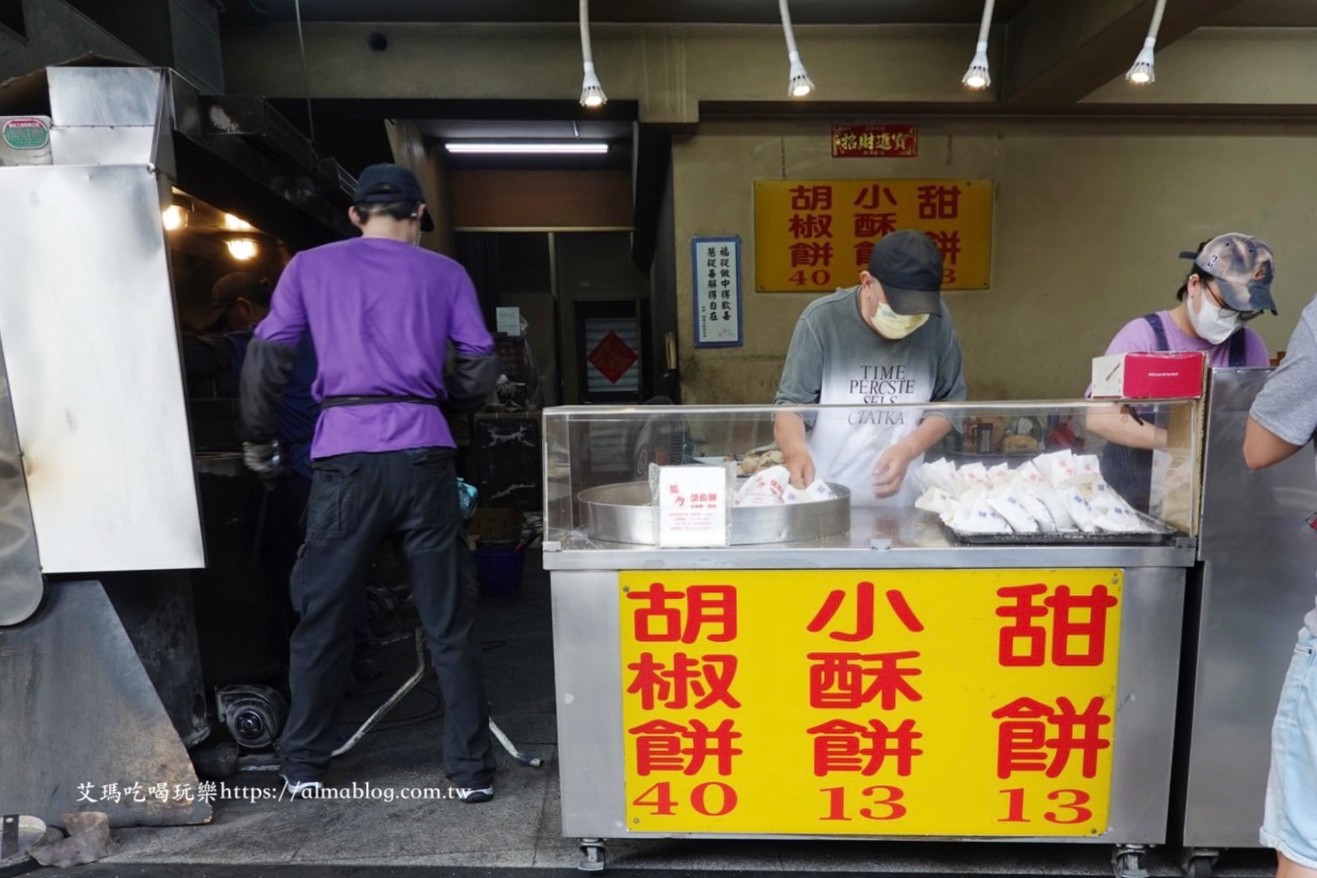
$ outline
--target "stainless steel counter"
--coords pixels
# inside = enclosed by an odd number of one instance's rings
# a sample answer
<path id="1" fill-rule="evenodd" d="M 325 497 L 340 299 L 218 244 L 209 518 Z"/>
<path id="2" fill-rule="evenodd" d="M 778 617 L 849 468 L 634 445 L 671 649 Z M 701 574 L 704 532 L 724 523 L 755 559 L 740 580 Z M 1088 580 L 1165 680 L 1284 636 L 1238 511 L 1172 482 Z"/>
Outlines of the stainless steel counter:
<path id="1" fill-rule="evenodd" d="M 1186 637 L 1196 637 L 1195 665 L 1185 671 L 1193 691 L 1190 734 L 1178 757 L 1187 761 L 1183 832 L 1185 845 L 1208 848 L 1257 846 L 1270 758 L 1270 730 L 1282 683 L 1305 612 L 1312 610 L 1317 564 L 1317 536 L 1305 521 L 1317 508 L 1313 455 L 1306 449 L 1267 470 L 1251 473 L 1243 463 L 1242 446 L 1247 412 L 1270 371 L 1263 369 L 1213 370 L 1207 425 L 1201 545 L 1201 589 Z"/>
<path id="2" fill-rule="evenodd" d="M 711 549 L 658 549 L 653 546 L 591 540 L 585 533 L 547 534 L 543 565 L 549 570 L 870 568 L 938 568 L 1191 567 L 1195 562 L 1196 541 L 1187 537 L 1174 538 L 1164 545 L 971 546 L 957 543 L 933 514 L 913 509 L 898 509 L 852 508 L 850 531 L 817 540 Z"/>

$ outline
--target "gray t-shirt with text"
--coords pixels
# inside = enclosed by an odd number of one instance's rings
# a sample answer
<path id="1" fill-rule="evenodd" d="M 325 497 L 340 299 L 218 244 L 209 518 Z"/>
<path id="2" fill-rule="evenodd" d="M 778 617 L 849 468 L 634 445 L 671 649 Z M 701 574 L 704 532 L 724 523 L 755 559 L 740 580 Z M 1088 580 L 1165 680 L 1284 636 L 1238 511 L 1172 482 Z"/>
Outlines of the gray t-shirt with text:
<path id="1" fill-rule="evenodd" d="M 1293 445 L 1306 445 L 1317 436 L 1317 297 L 1304 310 L 1287 346 L 1285 358 L 1268 380 L 1251 407 L 1250 414 L 1261 425 L 1281 439 Z M 1317 636 L 1317 608 L 1305 615 L 1304 623 Z"/>
<path id="2" fill-rule="evenodd" d="M 872 496 L 872 469 L 879 453 L 917 428 L 922 412 L 874 408 L 883 405 L 965 399 L 966 391 L 960 346 L 948 308 L 943 302 L 940 316 L 932 316 L 918 329 L 900 341 L 881 337 L 860 314 L 858 285 L 818 298 L 805 307 L 795 327 L 775 400 L 779 404 L 851 405 L 865 408 L 841 413 L 821 413 L 813 422 L 807 439 L 818 474 L 827 481 L 838 482 L 850 488 L 854 505 L 911 505 L 918 492 L 912 473 L 920 461 L 912 462 L 901 494 L 882 502 Z"/>

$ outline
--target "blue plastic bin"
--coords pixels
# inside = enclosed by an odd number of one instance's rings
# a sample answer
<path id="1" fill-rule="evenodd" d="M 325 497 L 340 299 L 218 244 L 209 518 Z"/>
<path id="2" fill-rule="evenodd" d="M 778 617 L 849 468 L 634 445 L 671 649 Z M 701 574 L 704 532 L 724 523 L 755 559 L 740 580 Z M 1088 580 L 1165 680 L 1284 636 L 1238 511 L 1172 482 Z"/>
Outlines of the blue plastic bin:
<path id="1" fill-rule="evenodd" d="M 475 563 L 478 582 L 483 592 L 492 595 L 507 596 L 517 594 L 520 590 L 525 553 L 515 550 L 516 542 L 481 542 L 472 552 Z"/>

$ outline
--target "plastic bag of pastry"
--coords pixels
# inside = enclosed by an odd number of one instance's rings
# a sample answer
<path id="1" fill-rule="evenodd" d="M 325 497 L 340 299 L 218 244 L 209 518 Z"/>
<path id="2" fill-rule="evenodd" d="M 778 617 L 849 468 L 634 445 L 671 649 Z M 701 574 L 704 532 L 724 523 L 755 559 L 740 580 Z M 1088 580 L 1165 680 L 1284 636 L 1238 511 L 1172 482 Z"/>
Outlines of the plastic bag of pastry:
<path id="1" fill-rule="evenodd" d="M 962 503 L 954 513 L 951 527 L 957 532 L 971 534 L 1011 534 L 1012 530 L 1008 522 L 1003 518 L 989 505 L 986 495 L 979 497 L 972 506 L 968 507 Z"/>
<path id="2" fill-rule="evenodd" d="M 1059 488 L 1075 476 L 1078 471 L 1074 461 L 1074 456 L 1069 449 L 1062 450 L 1038 456 L 1032 461 L 1038 470 L 1050 484 Z"/>
<path id="3" fill-rule="evenodd" d="M 1002 485 L 994 488 L 987 494 L 987 501 L 991 508 L 1007 521 L 1013 531 L 1020 533 L 1035 533 L 1039 531 L 1039 525 L 1029 513 L 1021 501 L 1018 491 L 1013 490 L 1008 486 Z"/>
<path id="4" fill-rule="evenodd" d="M 797 489 L 792 486 L 788 482 L 782 496 L 783 501 L 788 504 L 807 502 L 815 502 L 836 499 L 836 493 L 820 478 L 816 478 L 811 484 L 804 489 Z"/>
<path id="5" fill-rule="evenodd" d="M 1113 491 L 1108 490 L 1094 498 L 1090 505 L 1093 515 L 1093 522 L 1098 531 L 1110 533 L 1146 533 L 1155 532 L 1153 528 L 1141 519 L 1133 509 Z"/>
<path id="6" fill-rule="evenodd" d="M 1048 506 L 1033 486 L 1024 487 L 1023 482 L 1019 495 L 1020 500 L 1025 509 L 1038 525 L 1038 530 L 1047 533 L 1053 533 L 1058 531 L 1056 520 Z"/>
<path id="7" fill-rule="evenodd" d="M 926 488 L 938 488 L 953 496 L 958 492 L 959 488 L 956 478 L 956 466 L 944 457 L 933 461 L 924 463 L 916 470 L 916 475 Z"/>
<path id="8" fill-rule="evenodd" d="M 1086 534 L 1096 532 L 1096 527 L 1093 520 L 1093 514 L 1090 505 L 1079 489 L 1073 486 L 1065 486 L 1058 489 L 1065 503 L 1066 508 L 1078 529 Z"/>
<path id="9" fill-rule="evenodd" d="M 738 491 L 736 499 L 736 506 L 763 506 L 780 505 L 784 503 L 783 496 L 789 484 L 789 472 L 785 466 L 773 466 L 752 475 Z"/>
<path id="10" fill-rule="evenodd" d="M 960 487 L 960 494 L 976 486 L 986 487 L 988 483 L 987 471 L 982 463 L 976 462 L 959 467 L 956 471 L 956 481 Z"/>
<path id="11" fill-rule="evenodd" d="M 1100 460 L 1098 455 L 1090 454 L 1084 455 L 1075 455 L 1073 459 L 1077 473 L 1100 477 Z"/>
<path id="12" fill-rule="evenodd" d="M 1068 505 L 1061 492 L 1046 482 L 1040 484 L 1035 484 L 1030 487 L 1030 491 L 1041 500 L 1047 508 L 1058 531 L 1063 532 L 1071 532 L 1079 529 L 1071 514 Z"/>
<path id="13" fill-rule="evenodd" d="M 1032 459 L 1018 466 L 1014 471 L 1017 479 L 1033 484 L 1050 484 L 1037 467 Z"/>
<path id="14" fill-rule="evenodd" d="M 935 513 L 941 516 L 947 513 L 953 513 L 959 504 L 955 497 L 948 492 L 938 487 L 931 487 L 922 494 L 915 502 L 915 508 Z"/>

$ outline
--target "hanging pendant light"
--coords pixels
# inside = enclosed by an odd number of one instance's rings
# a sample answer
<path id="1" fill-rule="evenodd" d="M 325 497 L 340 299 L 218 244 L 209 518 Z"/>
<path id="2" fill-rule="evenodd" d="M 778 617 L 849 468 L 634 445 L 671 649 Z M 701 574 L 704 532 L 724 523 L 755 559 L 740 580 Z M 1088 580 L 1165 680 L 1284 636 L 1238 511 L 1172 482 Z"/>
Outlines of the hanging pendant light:
<path id="1" fill-rule="evenodd" d="M 962 84 L 970 90 L 979 91 L 985 90 L 991 83 L 987 53 L 988 41 L 991 21 L 994 5 L 994 0 L 985 0 L 975 52 L 969 67 L 962 79 Z"/>
<path id="2" fill-rule="evenodd" d="M 1130 69 L 1125 73 L 1125 79 L 1132 84 L 1140 86 L 1150 84 L 1155 81 L 1154 56 L 1154 49 L 1157 35 L 1164 12 L 1166 0 L 1157 0 L 1149 30 L 1142 47 Z"/>
<path id="3" fill-rule="evenodd" d="M 780 11 L 788 53 L 788 58 L 790 66 L 789 73 L 788 96 L 796 98 L 805 97 L 814 91 L 815 87 L 804 66 L 797 48 L 792 27 L 788 6 L 788 0 L 779 0 Z"/>
<path id="4" fill-rule="evenodd" d="M 585 107 L 593 109 L 602 106 L 608 101 L 596 74 L 592 59 L 591 42 L 589 28 L 588 0 L 579 0 L 579 16 L 584 74 L 580 104 Z"/>

